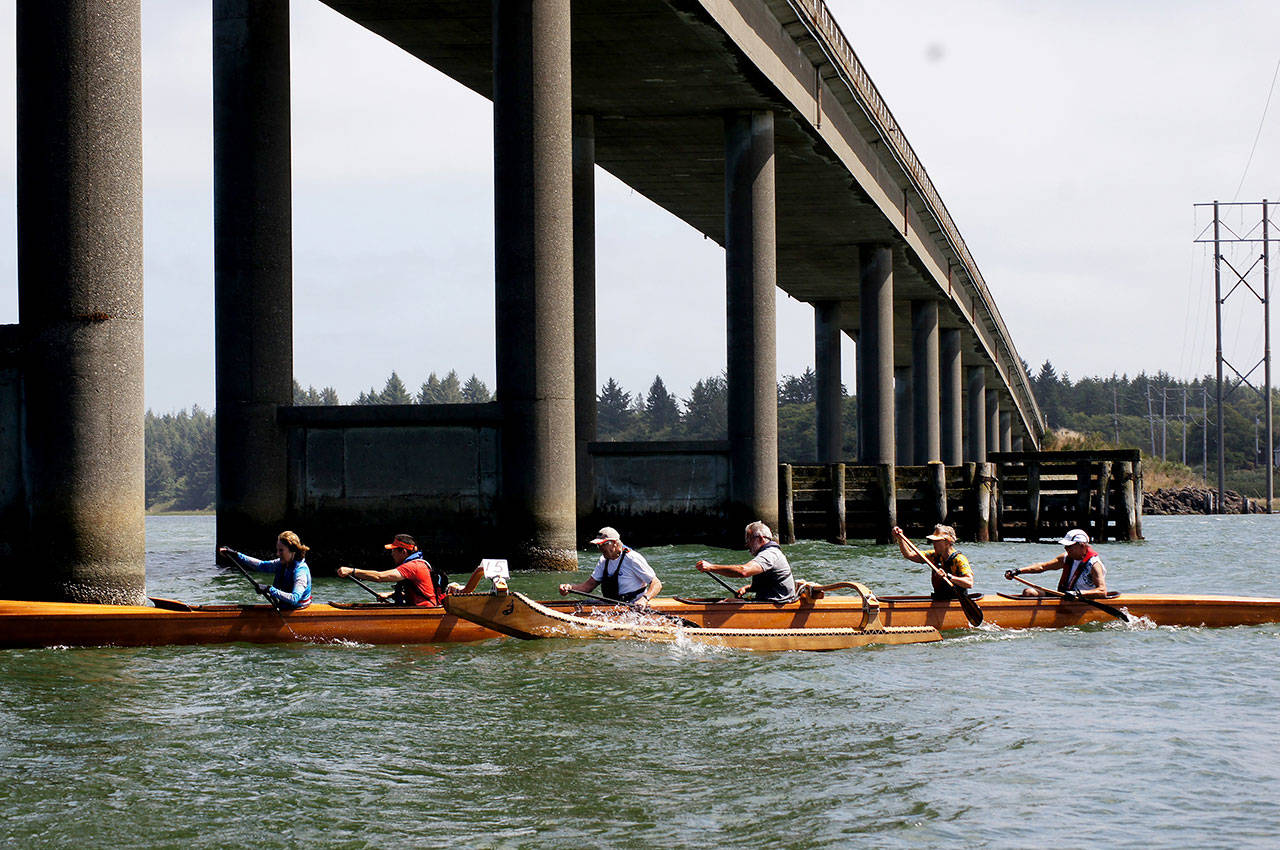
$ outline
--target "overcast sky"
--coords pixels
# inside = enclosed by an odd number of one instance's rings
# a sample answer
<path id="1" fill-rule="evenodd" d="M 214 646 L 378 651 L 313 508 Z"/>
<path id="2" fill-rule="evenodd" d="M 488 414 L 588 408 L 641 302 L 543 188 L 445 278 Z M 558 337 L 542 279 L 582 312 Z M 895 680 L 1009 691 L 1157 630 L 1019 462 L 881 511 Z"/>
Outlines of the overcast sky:
<path id="1" fill-rule="evenodd" d="M 1163 370 L 1186 378 L 1213 371 L 1212 270 L 1209 248 L 1192 243 L 1209 219 L 1192 211 L 1196 201 L 1280 199 L 1280 92 L 1257 134 L 1280 55 L 1280 4 L 1263 0 L 1215 3 L 994 0 L 990 2 L 827 0 L 946 202 L 993 292 L 1020 354 L 1035 368 L 1046 359 L 1073 376 Z M 345 402 L 395 369 L 414 390 L 432 371 L 476 374 L 493 386 L 492 105 L 313 0 L 293 0 L 293 68 L 295 376 L 305 385 L 334 385 Z M 213 401 L 211 43 L 210 0 L 143 0 L 146 245 L 146 389 L 148 406 L 160 412 Z M 657 373 L 682 397 L 693 382 L 725 368 L 723 250 L 603 173 L 597 173 L 599 374 L 642 392 Z M 14 122 L 0 122 L 0 324 L 17 321 Z M 812 308 L 780 297 L 778 372 L 796 374 L 813 363 Z M 1246 369 L 1262 355 L 1261 308 L 1237 294 L 1226 310 L 1226 356 Z M 0 115 L 14 116 L 14 0 L 0 0 Z M 845 382 L 852 385 L 852 345 L 846 345 Z"/>

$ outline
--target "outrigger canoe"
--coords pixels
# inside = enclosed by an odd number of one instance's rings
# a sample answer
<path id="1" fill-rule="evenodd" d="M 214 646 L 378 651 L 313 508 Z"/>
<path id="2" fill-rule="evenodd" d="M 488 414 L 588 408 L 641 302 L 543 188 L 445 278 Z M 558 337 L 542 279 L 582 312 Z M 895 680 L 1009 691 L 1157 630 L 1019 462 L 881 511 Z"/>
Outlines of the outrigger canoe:
<path id="1" fill-rule="evenodd" d="M 707 628 L 685 626 L 667 617 L 629 612 L 620 615 L 586 617 L 554 610 L 514 591 L 452 594 L 445 599 L 446 610 L 451 614 L 505 634 L 522 639 L 557 638 L 635 640 L 664 643 L 686 643 L 758 651 L 827 651 L 876 644 L 905 644 L 937 641 L 942 638 L 937 629 L 928 626 L 908 627 L 886 627 L 881 623 L 878 602 L 865 588 L 859 588 L 861 595 L 857 600 L 861 615 L 857 626 L 782 628 Z"/>
<path id="2" fill-rule="evenodd" d="M 305 609 L 280 614 L 268 605 L 199 605 L 154 598 L 155 607 L 0 600 L 0 648 L 56 646 L 127 646 L 347 641 L 370 644 L 414 644 L 468 642 L 499 638 L 501 634 L 438 609 L 403 607 L 374 603 L 316 603 Z M 653 602 L 654 610 L 683 618 L 705 628 L 751 629 L 846 628 L 861 621 L 864 606 L 858 597 L 832 596 L 781 603 L 726 599 L 657 598 Z M 1107 597 L 1107 604 L 1159 625 L 1224 627 L 1280 622 L 1280 599 L 1232 596 L 1121 594 Z M 1108 614 L 1082 603 L 1063 599 L 994 595 L 975 595 L 986 622 L 1008 629 L 1059 628 L 1112 620 Z M 969 627 L 957 601 L 908 596 L 879 597 L 881 622 L 892 627 L 930 626 L 942 631 Z M 565 613 L 589 613 L 596 606 L 557 599 L 541 605 Z"/>

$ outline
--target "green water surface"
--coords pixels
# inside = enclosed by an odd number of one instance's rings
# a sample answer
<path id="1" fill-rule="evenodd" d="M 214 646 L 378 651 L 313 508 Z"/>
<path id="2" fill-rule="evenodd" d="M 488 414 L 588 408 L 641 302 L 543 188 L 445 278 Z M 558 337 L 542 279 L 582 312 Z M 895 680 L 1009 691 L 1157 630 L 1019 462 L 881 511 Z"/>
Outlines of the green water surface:
<path id="1" fill-rule="evenodd" d="M 624 642 L 504 641 L 433 647 L 318 645 L 0 650 L 0 841 L 14 847 L 941 847 L 1275 847 L 1280 840 L 1280 760 L 1275 743 L 1280 717 L 1280 625 L 1219 629 L 1128 627 L 1112 624 L 1062 630 L 949 632 L 942 643 L 821 653 L 764 654 Z M 1099 545 L 1114 590 L 1280 595 L 1280 576 L 1269 546 L 1276 517 L 1146 518 L 1147 543 Z M 191 601 L 255 601 L 247 582 L 214 566 L 212 517 L 150 517 L 148 521 L 148 592 Z M 928 577 L 888 546 L 807 544 L 785 547 L 801 577 L 819 581 L 857 577 L 882 594 L 925 591 Z M 975 564 L 979 591 L 1008 590 L 1002 570 L 1053 557 L 1059 546 L 1006 543 L 963 546 Z M 743 555 L 665 546 L 645 551 L 672 594 L 717 595 L 718 586 L 689 568 L 699 556 L 738 561 Z M 316 581 L 317 600 L 368 598 L 352 583 L 326 577 Z M 513 587 L 544 598 L 564 576 L 516 575 Z"/>

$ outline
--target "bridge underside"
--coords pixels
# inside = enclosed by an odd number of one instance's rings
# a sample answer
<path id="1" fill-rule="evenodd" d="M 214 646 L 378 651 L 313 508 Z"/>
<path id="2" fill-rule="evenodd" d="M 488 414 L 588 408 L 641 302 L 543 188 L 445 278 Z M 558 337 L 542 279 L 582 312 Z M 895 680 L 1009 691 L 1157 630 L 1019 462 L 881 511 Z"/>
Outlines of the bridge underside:
<path id="1" fill-rule="evenodd" d="M 904 308 L 895 318 L 895 362 L 910 363 L 909 301 L 939 298 L 939 287 L 904 240 L 902 220 L 890 220 L 806 119 L 739 50 L 698 2 L 690 0 L 573 0 L 573 112 L 594 116 L 596 164 L 722 246 L 725 239 L 724 114 L 743 109 L 773 110 L 775 117 L 777 284 L 798 301 L 841 301 L 840 327 L 857 330 L 859 247 L 872 242 L 894 245 L 894 300 Z M 324 0 L 331 7 L 485 97 L 492 98 L 492 4 L 473 0 L 443 0 L 409 3 L 392 0 Z M 944 293 L 939 327 L 966 329 L 965 364 L 990 365 L 968 318 L 948 307 Z M 753 24 L 780 31 L 779 21 L 771 16 Z M 1025 429 L 1037 443 L 1038 428 Z"/>

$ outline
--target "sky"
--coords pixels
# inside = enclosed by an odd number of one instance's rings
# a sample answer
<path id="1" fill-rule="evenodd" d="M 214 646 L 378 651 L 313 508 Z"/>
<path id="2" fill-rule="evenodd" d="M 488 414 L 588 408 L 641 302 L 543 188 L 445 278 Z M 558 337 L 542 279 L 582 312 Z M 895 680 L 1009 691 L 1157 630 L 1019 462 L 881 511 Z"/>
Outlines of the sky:
<path id="1" fill-rule="evenodd" d="M 1214 371 L 1212 249 L 1194 242 L 1210 220 L 1198 202 L 1280 200 L 1280 91 L 1267 102 L 1280 61 L 1280 4 L 1263 0 L 1215 3 L 1072 0 L 918 0 L 909 4 L 826 0 L 939 190 L 989 285 L 1020 354 L 1035 370 L 1047 359 L 1071 377 L 1160 371 L 1187 378 Z M 492 104 L 313 0 L 292 0 L 294 373 L 302 385 L 334 386 L 344 401 L 383 383 L 393 369 L 414 390 L 433 372 L 475 375 L 494 386 Z M 206 0 L 142 0 L 145 217 L 146 404 L 158 412 L 213 405 L 212 127 L 210 3 Z M 646 391 L 657 374 L 677 396 L 726 366 L 723 249 L 597 169 L 598 374 L 633 392 Z M 17 322 L 15 126 L 0 121 L 0 323 Z M 1262 306 L 1242 288 L 1224 306 L 1224 355 L 1244 373 L 1262 356 Z M 813 309 L 778 292 L 778 372 L 796 375 L 813 364 Z M 0 0 L 0 115 L 15 115 L 14 0 Z M 1234 232 L 1250 230 L 1243 210 L 1225 216 Z M 853 345 L 844 345 L 844 377 L 852 390 Z"/>

